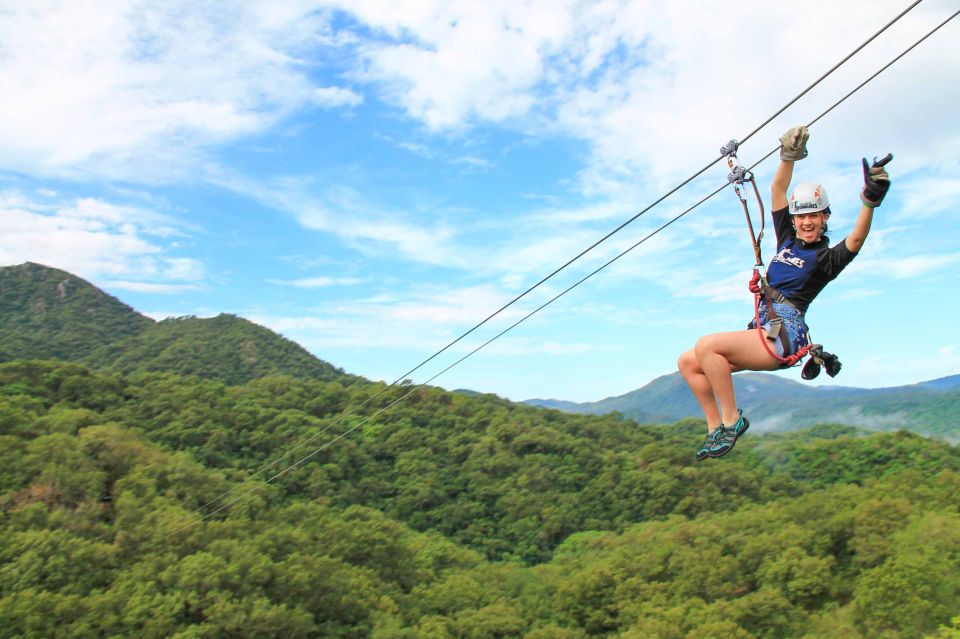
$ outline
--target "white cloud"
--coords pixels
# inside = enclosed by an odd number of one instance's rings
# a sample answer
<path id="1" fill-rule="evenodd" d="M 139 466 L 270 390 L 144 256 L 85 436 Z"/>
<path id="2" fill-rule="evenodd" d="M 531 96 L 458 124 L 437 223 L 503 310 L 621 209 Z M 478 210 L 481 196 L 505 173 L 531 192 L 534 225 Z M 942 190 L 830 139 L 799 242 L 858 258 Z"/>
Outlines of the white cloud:
<path id="1" fill-rule="evenodd" d="M 549 131 L 587 141 L 591 161 L 581 174 L 582 192 L 598 199 L 581 210 L 557 211 L 557 217 L 601 219 L 623 209 L 602 201 L 635 202 L 649 189 L 696 168 L 730 137 L 742 134 L 846 52 L 853 23 L 867 35 L 873 26 L 860 19 L 863 4 L 815 3 L 806 11 L 819 19 L 797 22 L 790 8 L 761 3 L 734 13 L 719 5 L 698 5 L 695 17 L 684 4 L 657 6 L 625 1 L 421 1 L 372 0 L 363 2 L 238 3 L 228 13 L 197 3 L 87 5 L 82 3 L 9 11 L 0 20 L 0 92 L 19 97 L 0 104 L 0 167 L 38 174 L 100 173 L 143 181 L 196 177 L 218 181 L 202 154 L 208 147 L 265 130 L 287 115 L 314 106 L 356 106 L 364 99 L 353 87 L 316 84 L 311 72 L 353 59 L 353 72 L 432 130 L 463 130 L 473 124 L 502 123 L 536 135 Z M 448 228 L 421 229 L 394 213 L 370 211 L 344 217 L 345 198 L 327 193 L 297 214 L 305 225 L 357 241 L 387 244 L 408 258 L 435 263 L 464 264 L 448 246 L 455 234 Z M 895 139 L 903 142 L 906 166 L 912 166 L 911 150 L 932 137 L 903 123 L 907 102 L 901 95 L 907 71 L 898 72 L 878 90 L 886 113 L 882 130 L 864 131 L 857 107 L 839 110 L 814 130 L 813 149 L 832 157 L 870 135 L 890 146 Z M 910 89 L 910 123 L 922 103 L 926 119 L 943 116 L 936 157 L 956 157 L 958 134 L 949 106 L 958 89 L 945 76 L 957 54 L 940 38 L 924 44 L 914 56 L 941 56 L 932 79 Z M 908 14 L 899 29 L 842 80 L 847 84 L 939 17 L 937 5 Z M 350 14 L 358 22 L 334 31 L 330 10 Z M 837 47 L 804 47 L 803 57 L 795 52 L 812 35 Z M 468 154 L 457 161 L 486 168 L 488 161 Z M 881 9 L 900 9 L 891 1 L 869 11 L 879 26 Z M 763 147 L 775 145 L 778 131 L 766 131 Z M 428 147 L 406 142 L 408 148 L 423 153 Z M 743 60 L 749 61 L 750 73 L 737 72 Z"/>
<path id="2" fill-rule="evenodd" d="M 171 294 L 200 290 L 200 286 L 187 284 L 163 284 L 118 280 L 107 280 L 101 283 L 106 288 L 125 290 L 144 293 Z"/>
<path id="3" fill-rule="evenodd" d="M 365 280 L 358 278 L 337 278 L 325 276 L 317 276 L 315 277 L 301 278 L 293 280 L 289 280 L 267 279 L 269 283 L 285 286 L 310 289 L 315 288 L 321 288 L 337 286 L 352 286 L 363 283 Z"/>
<path id="4" fill-rule="evenodd" d="M 555 44 L 563 42 L 574 29 L 568 3 L 538 1 L 512 2 L 503 0 L 481 3 L 466 1 L 431 1 L 404 3 L 385 0 L 359 3 L 337 3 L 364 23 L 387 34 L 395 40 L 369 40 L 357 48 L 367 64 L 360 77 L 381 84 L 388 98 L 399 104 L 411 115 L 435 130 L 459 127 L 473 120 L 500 121 L 526 114 L 536 102 L 534 90 L 544 74 L 544 58 Z"/>
<path id="5" fill-rule="evenodd" d="M 748 284 L 752 275 L 751 270 L 742 270 L 734 274 L 726 277 L 718 277 L 717 273 L 701 273 L 696 284 L 689 284 L 679 288 L 676 294 L 680 297 L 701 297 L 713 302 L 738 302 L 746 305 L 753 301 L 753 296 L 748 289 Z M 704 276 L 708 277 L 708 281 L 703 280 Z"/>
<path id="6" fill-rule="evenodd" d="M 519 357 L 541 354 L 567 357 L 571 356 L 623 350 L 624 346 L 605 346 L 590 342 L 581 341 L 561 342 L 553 340 L 527 336 L 523 337 L 511 337 L 507 336 L 491 343 L 483 352 L 488 355 L 498 356 Z"/>
<path id="7" fill-rule="evenodd" d="M 221 172 L 216 177 L 210 176 L 219 186 L 255 199 L 265 205 L 289 214 L 308 230 L 330 233 L 358 251 L 373 254 L 383 254 L 423 263 L 454 267 L 466 265 L 465 259 L 453 245 L 454 229 L 441 223 L 413 219 L 409 214 L 392 210 L 379 204 L 363 193 L 346 185 L 331 185 L 308 179 L 251 179 Z"/>
<path id="8" fill-rule="evenodd" d="M 937 167 L 939 171 L 935 174 L 930 174 L 919 176 L 908 183 L 905 188 L 903 209 L 912 219 L 923 219 L 942 215 L 955 210 L 956 201 L 960 201 L 960 182 L 957 178 L 960 173 L 960 159 L 953 162 L 951 166 Z"/>
<path id="9" fill-rule="evenodd" d="M 432 131 L 464 131 L 473 124 L 504 123 L 531 134 L 558 133 L 587 142 L 591 157 L 580 178 L 584 193 L 601 196 L 631 184 L 662 185 L 713 157 L 722 142 L 747 132 L 902 8 L 896 2 L 812 2 L 803 12 L 814 19 L 797 21 L 794 8 L 754 0 L 733 13 L 721 4 L 653 4 L 627 1 L 539 0 L 424 0 L 236 2 L 227 13 L 215 5 L 187 2 L 145 3 L 129 0 L 110 4 L 77 2 L 39 7 L 26 4 L 0 15 L 0 93 L 18 98 L 0 103 L 0 168 L 49 175 L 99 174 L 146 182 L 195 177 L 209 147 L 264 131 L 286 116 L 313 107 L 353 107 L 365 100 L 355 87 L 318 81 L 317 71 L 339 72 L 363 81 Z M 814 128 L 813 153 L 825 158 L 855 156 L 875 146 L 895 148 L 905 169 L 956 156 L 960 130 L 951 111 L 960 94 L 952 73 L 960 54 L 940 33 L 885 74 L 865 92 Z M 812 116 L 945 15 L 944 1 L 922 5 L 757 138 L 760 148 L 774 147 L 781 128 Z M 883 104 L 884 118 L 866 128 L 862 114 L 874 104 Z M 357 22 L 332 21 L 336 9 Z M 758 157 L 756 146 L 746 149 L 745 157 Z"/>
<path id="10" fill-rule="evenodd" d="M 812 2 L 802 11 L 808 19 L 798 19 L 794 7 L 758 1 L 739 5 L 736 12 L 721 4 L 698 4 L 694 13 L 686 3 L 505 1 L 480 3 L 467 1 L 399 2 L 334 3 L 373 30 L 373 35 L 359 35 L 356 49 L 365 63 L 359 77 L 380 87 L 385 96 L 432 130 L 461 130 L 475 123 L 505 123 L 528 132 L 556 131 L 588 142 L 592 158 L 580 177 L 585 194 L 599 196 L 637 182 L 660 187 L 717 156 L 721 143 L 743 136 L 806 87 L 903 8 L 897 2 Z M 952 76 L 960 55 L 942 32 L 926 42 L 814 127 L 811 150 L 820 159 L 854 158 L 878 147 L 895 149 L 904 168 L 956 157 L 960 127 L 951 113 L 960 91 Z M 777 145 L 777 137 L 787 126 L 810 120 L 936 24 L 952 9 L 937 1 L 914 10 L 742 149 L 744 159 L 756 158 Z M 883 104 L 883 122 L 862 115 Z"/>
<path id="11" fill-rule="evenodd" d="M 319 354 L 331 348 L 400 349 L 407 351 L 434 351 L 489 315 L 509 301 L 510 297 L 490 285 L 456 288 L 432 287 L 408 292 L 402 296 L 379 296 L 340 303 L 331 303 L 315 308 L 310 314 L 296 317 L 277 316 L 266 313 L 246 314 L 254 321 L 292 338 Z M 489 331 L 498 331 L 527 312 L 512 307 L 500 315 L 494 322 L 458 348 L 457 353 L 469 350 L 488 337 Z"/>
<path id="12" fill-rule="evenodd" d="M 858 265 L 861 271 L 869 271 L 871 276 L 897 280 L 908 279 L 930 274 L 941 274 L 942 270 L 960 262 L 960 254 L 935 254 L 933 255 L 917 255 L 902 257 L 877 258 L 865 260 L 863 264 Z"/>
<path id="13" fill-rule="evenodd" d="M 375 309 L 377 316 L 400 322 L 415 322 L 459 326 L 473 324 L 510 301 L 506 294 L 489 285 L 447 290 L 427 291 L 423 299 L 416 302 L 400 301 Z M 520 312 L 515 309 L 510 309 L 499 316 L 504 320 L 516 318 Z"/>
<path id="14" fill-rule="evenodd" d="M 0 94 L 10 97 L 0 103 L 0 168 L 40 175 L 70 176 L 97 175 L 149 182 L 188 178 L 201 163 L 203 148 L 264 130 L 292 111 L 312 105 L 330 107 L 359 105 L 363 98 L 347 87 L 316 87 L 305 72 L 308 66 L 302 54 L 343 43 L 329 37 L 324 15 L 308 4 L 291 2 L 268 10 L 254 2 L 232 3 L 229 12 L 214 4 L 187 2 L 144 3 L 130 0 L 110 3 L 78 2 L 37 5 L 26 2 L 0 13 Z"/>
<path id="15" fill-rule="evenodd" d="M 483 169 L 488 168 L 493 164 L 488 160 L 473 156 L 464 156 L 454 160 L 453 164 L 464 165 L 473 169 Z"/>
<path id="16" fill-rule="evenodd" d="M 320 106 L 330 108 L 345 106 L 355 106 L 363 103 L 363 96 L 350 89 L 339 87 L 325 87 L 314 90 L 314 101 Z"/>
<path id="17" fill-rule="evenodd" d="M 205 276 L 205 268 L 198 259 L 168 255 L 166 247 L 146 238 L 153 236 L 185 235 L 185 231 L 174 228 L 176 224 L 160 214 L 130 206 L 118 205 L 92 198 L 33 201 L 18 191 L 7 191 L 0 195 L 0 264 L 14 264 L 30 261 L 64 269 L 87 279 L 100 280 L 102 285 L 131 290 L 168 293 L 194 289 Z"/>

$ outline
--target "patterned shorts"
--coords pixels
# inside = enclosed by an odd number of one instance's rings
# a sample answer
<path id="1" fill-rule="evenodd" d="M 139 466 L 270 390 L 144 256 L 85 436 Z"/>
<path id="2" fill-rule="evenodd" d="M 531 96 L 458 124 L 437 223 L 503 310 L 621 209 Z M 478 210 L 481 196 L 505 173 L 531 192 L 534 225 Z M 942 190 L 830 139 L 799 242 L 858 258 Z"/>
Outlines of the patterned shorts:
<path id="1" fill-rule="evenodd" d="M 772 304 L 775 312 L 782 320 L 782 324 L 787 333 L 789 345 L 789 352 L 784 352 L 783 342 L 779 339 L 775 340 L 775 352 L 781 357 L 787 357 L 796 353 L 799 349 L 808 344 L 808 327 L 805 322 L 804 314 L 792 305 L 774 302 Z M 770 323 L 767 311 L 767 304 L 766 300 L 761 300 L 759 311 L 760 326 L 765 330 L 769 329 Z M 748 325 L 748 329 L 756 329 L 756 320 L 752 320 Z"/>

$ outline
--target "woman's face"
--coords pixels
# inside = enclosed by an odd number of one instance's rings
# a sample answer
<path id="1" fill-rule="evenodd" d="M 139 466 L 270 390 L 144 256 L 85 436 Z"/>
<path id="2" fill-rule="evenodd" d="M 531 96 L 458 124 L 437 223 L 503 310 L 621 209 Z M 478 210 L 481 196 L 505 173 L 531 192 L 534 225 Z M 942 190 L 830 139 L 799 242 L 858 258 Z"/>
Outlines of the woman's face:
<path id="1" fill-rule="evenodd" d="M 797 238 L 807 243 L 812 243 L 819 240 L 823 226 L 827 220 L 828 214 L 821 212 L 814 212 L 812 213 L 801 213 L 792 216 Z"/>

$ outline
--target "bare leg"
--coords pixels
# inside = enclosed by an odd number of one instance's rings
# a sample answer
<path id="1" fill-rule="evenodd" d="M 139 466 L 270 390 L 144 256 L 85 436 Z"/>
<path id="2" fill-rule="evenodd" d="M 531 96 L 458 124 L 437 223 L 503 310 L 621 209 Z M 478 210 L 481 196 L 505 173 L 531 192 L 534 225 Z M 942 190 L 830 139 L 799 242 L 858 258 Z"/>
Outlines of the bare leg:
<path id="1" fill-rule="evenodd" d="M 780 362 L 765 349 L 755 329 L 708 335 L 700 338 L 694 349 L 695 357 L 720 405 L 721 418 L 722 424 L 734 424 L 738 418 L 737 406 L 731 373 L 744 370 L 775 370 Z"/>
<path id="2" fill-rule="evenodd" d="M 707 422 L 708 432 L 714 431 L 721 423 L 721 415 L 718 409 L 717 398 L 709 381 L 698 361 L 694 350 L 690 350 L 683 353 L 678 360 L 678 367 L 679 371 L 691 390 L 696 400 L 704 413 Z"/>

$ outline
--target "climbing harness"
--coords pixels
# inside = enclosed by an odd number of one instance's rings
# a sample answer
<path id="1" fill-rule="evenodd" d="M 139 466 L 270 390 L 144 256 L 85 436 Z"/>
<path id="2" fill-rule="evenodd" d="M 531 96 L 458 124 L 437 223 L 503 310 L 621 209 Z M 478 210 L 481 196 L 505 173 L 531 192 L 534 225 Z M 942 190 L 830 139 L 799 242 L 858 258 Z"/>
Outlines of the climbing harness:
<path id="1" fill-rule="evenodd" d="M 748 288 L 754 295 L 754 321 L 761 342 L 769 354 L 780 362 L 779 368 L 783 369 L 795 366 L 807 355 L 812 356 L 801 373 L 804 379 L 813 379 L 819 374 L 821 365 L 825 367 L 832 378 L 839 372 L 841 365 L 836 356 L 824 352 L 821 345 L 813 343 L 807 332 L 807 343 L 795 352 L 784 357 L 778 354 L 770 345 L 770 340 L 779 340 L 785 354 L 791 352 L 790 337 L 781 317 L 775 312 L 774 303 L 784 304 L 796 308 L 794 304 L 768 282 L 760 248 L 765 228 L 765 219 L 763 201 L 752 172 L 740 165 L 737 156 L 739 143 L 734 139 L 721 147 L 720 154 L 726 158 L 730 171 L 727 180 L 733 187 L 743 209 L 755 257 L 753 272 Z M 747 181 L 751 184 L 759 210 L 760 230 L 756 234 L 750 213 L 744 185 Z M 764 303 L 769 327 L 764 329 L 760 322 L 761 299 Z"/>

